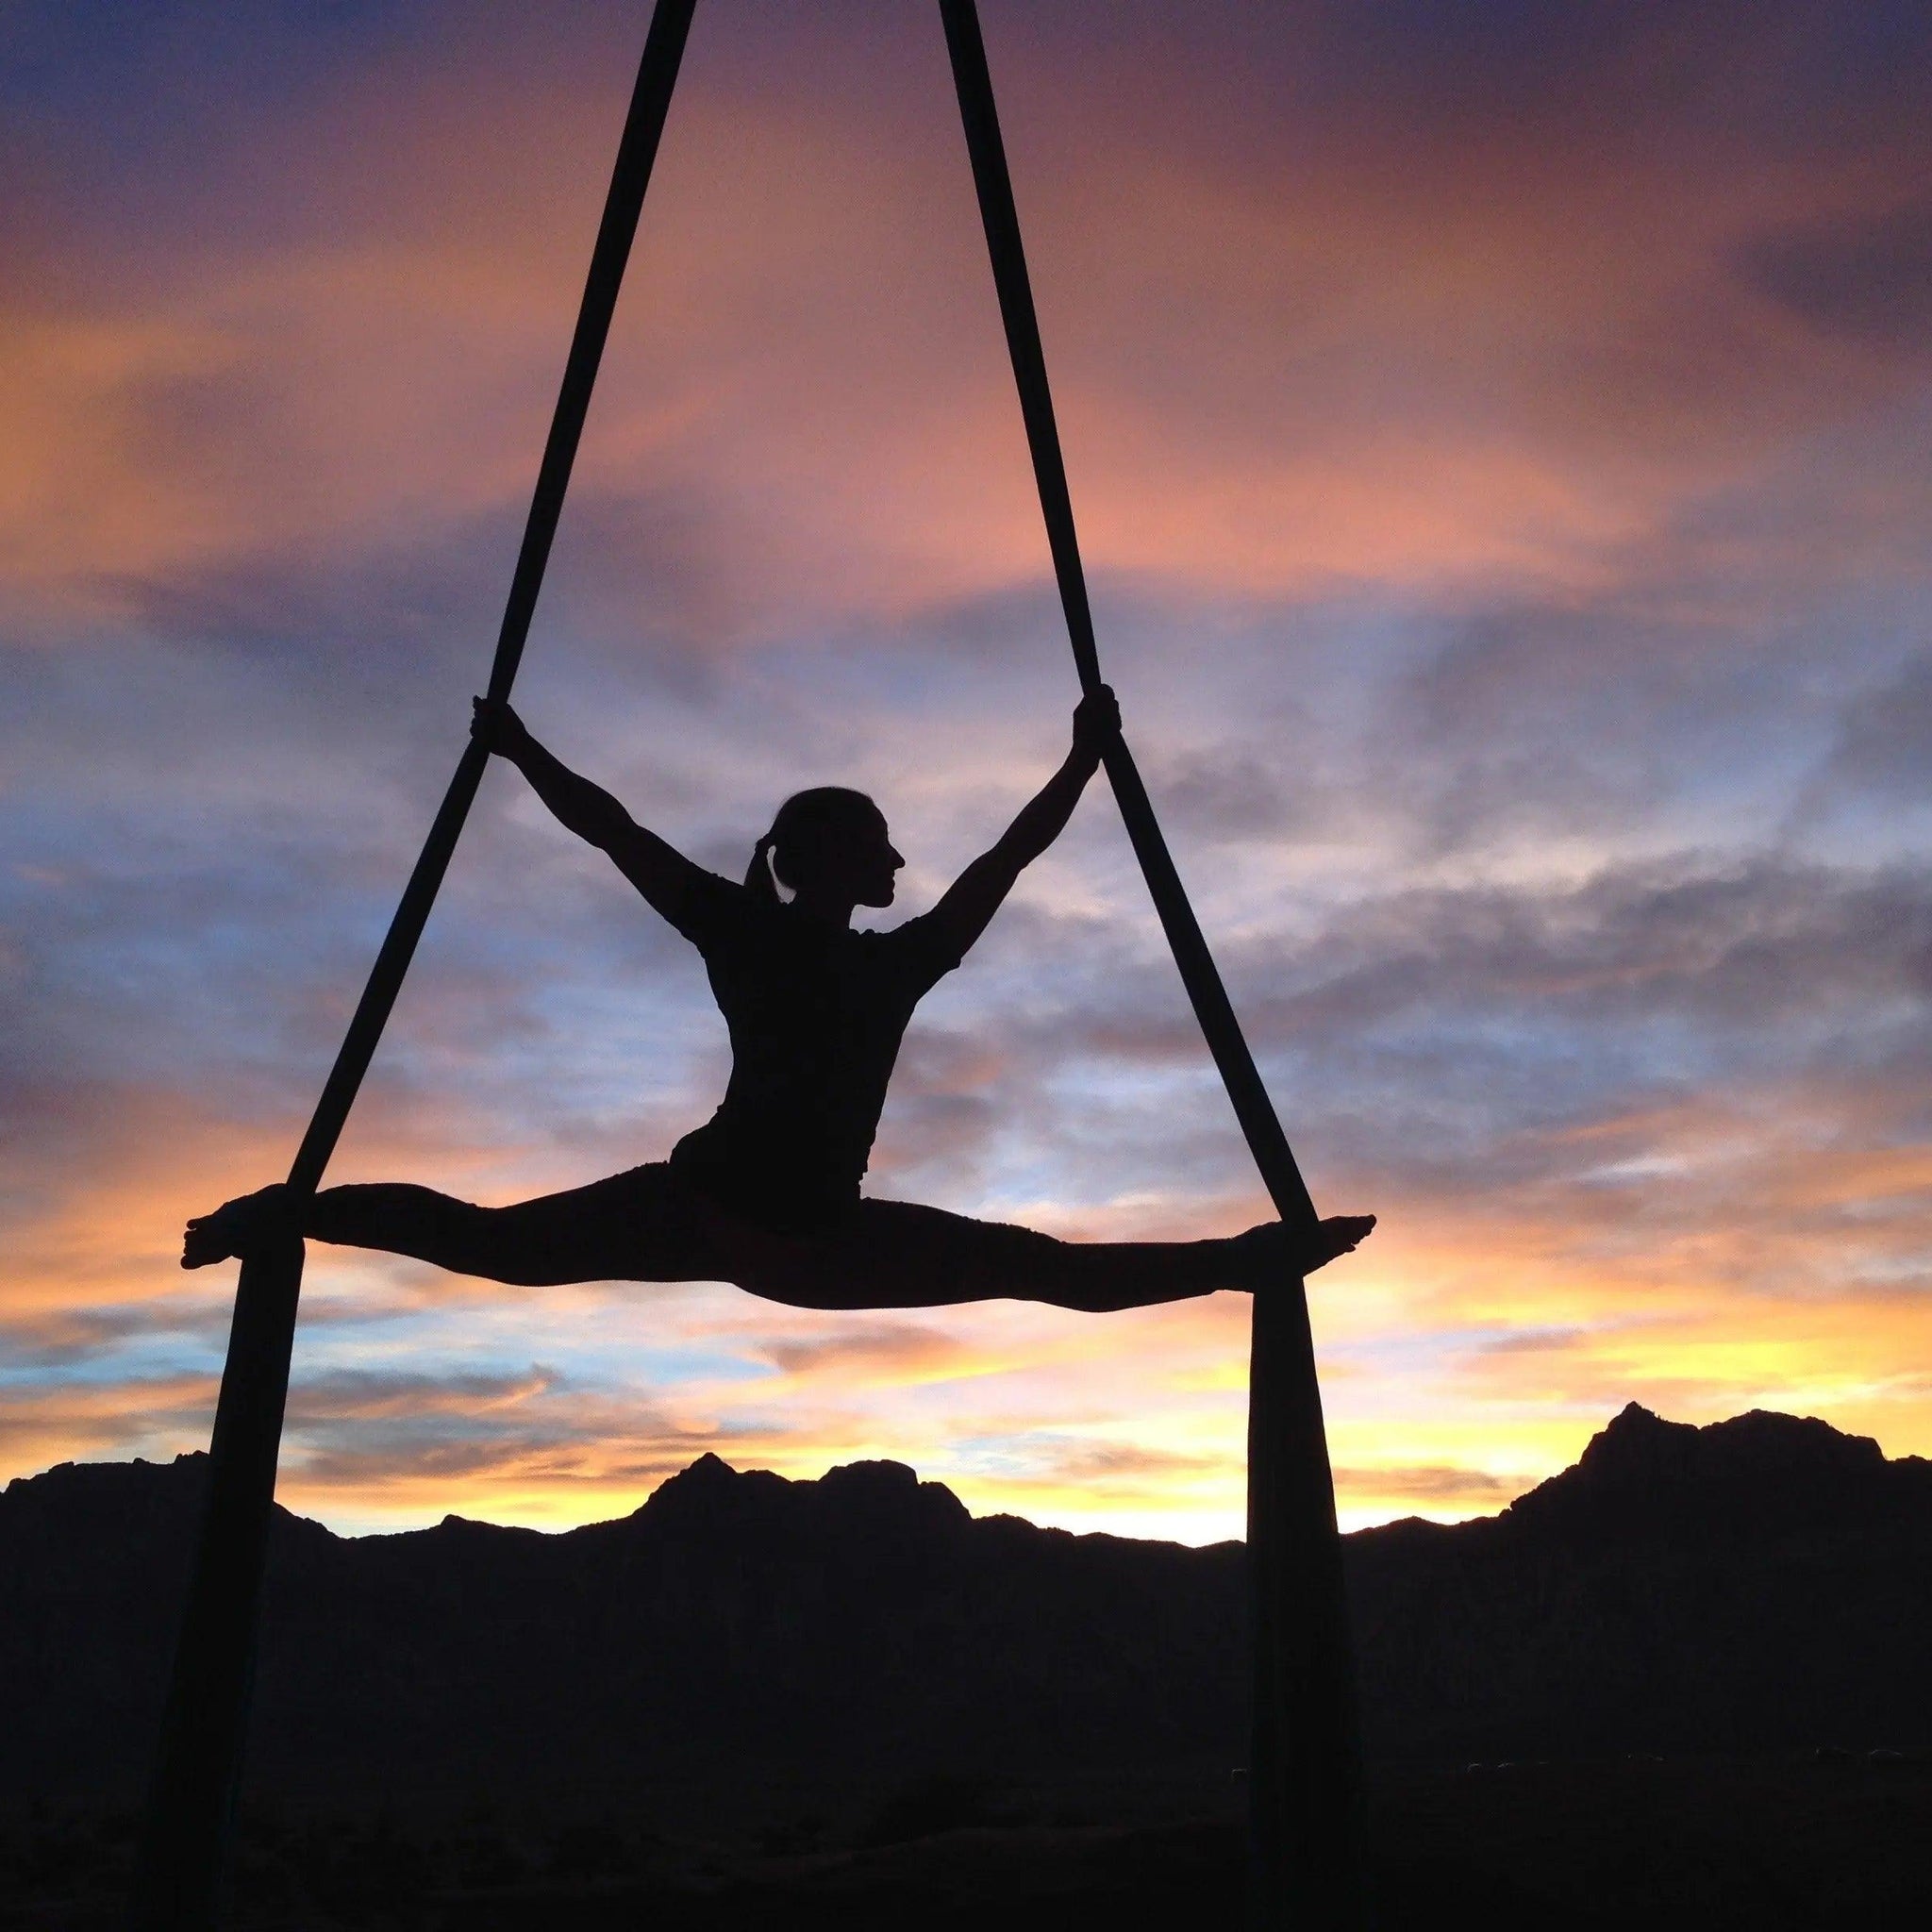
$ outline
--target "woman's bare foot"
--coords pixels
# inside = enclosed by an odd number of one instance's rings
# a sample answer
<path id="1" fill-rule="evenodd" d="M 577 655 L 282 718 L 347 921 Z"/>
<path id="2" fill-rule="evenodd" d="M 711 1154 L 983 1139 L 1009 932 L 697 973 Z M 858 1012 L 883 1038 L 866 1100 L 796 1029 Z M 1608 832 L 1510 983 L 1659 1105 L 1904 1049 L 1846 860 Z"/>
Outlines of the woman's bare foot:
<path id="1" fill-rule="evenodd" d="M 1279 1221 L 1258 1225 L 1233 1239 L 1242 1280 L 1247 1286 L 1264 1285 L 1289 1274 L 1306 1277 L 1338 1257 L 1353 1251 L 1376 1224 L 1375 1215 L 1327 1217 L 1307 1231 Z"/>
<path id="2" fill-rule="evenodd" d="M 284 1231 L 287 1215 L 287 1184 L 278 1183 L 228 1202 L 208 1215 L 190 1219 L 186 1226 L 181 1265 L 185 1269 L 198 1268 L 246 1255 L 253 1246 Z"/>

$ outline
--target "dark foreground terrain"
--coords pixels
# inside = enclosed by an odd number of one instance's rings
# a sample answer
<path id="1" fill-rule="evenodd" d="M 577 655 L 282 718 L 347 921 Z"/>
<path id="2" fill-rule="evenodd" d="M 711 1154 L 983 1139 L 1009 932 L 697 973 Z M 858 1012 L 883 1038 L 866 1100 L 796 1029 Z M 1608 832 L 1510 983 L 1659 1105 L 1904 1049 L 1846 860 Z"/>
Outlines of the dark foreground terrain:
<path id="1" fill-rule="evenodd" d="M 1243 1547 L 1191 1549 L 972 1518 L 949 1491 L 893 1463 L 858 1464 L 800 1483 L 702 1458 L 622 1520 L 553 1536 L 455 1520 L 408 1535 L 348 1539 L 278 1510 L 265 1607 L 236 1924 L 253 1926 L 552 1927 L 1184 1926 L 1237 1924 L 1247 1675 Z M 1695 1429 L 1630 1407 L 1566 1470 L 1495 1517 L 1448 1527 L 1409 1521 L 1347 1539 L 1385 1926 L 1932 1927 L 1932 1467 L 1810 1421 L 1759 1413 Z M 108 1927 L 126 1881 L 132 1819 L 151 1750 L 207 1464 L 63 1466 L 0 1492 L 0 1925 Z"/>
<path id="2" fill-rule="evenodd" d="M 813 1932 L 1125 1931 L 1241 1925 L 1239 1798 L 1227 1789 L 1040 1787 L 960 1774 L 928 1777 L 887 1793 L 714 1795 L 708 1823 L 693 1821 L 694 1793 L 647 1797 L 598 1815 L 511 1814 L 484 1804 L 417 1815 L 331 1807 L 255 1812 L 243 1828 L 234 1928 L 396 1928 L 396 1932 Z M 1846 1757 L 1530 1764 L 1377 1777 L 1372 1815 L 1383 1931 L 1595 1932 L 1920 1932 L 1932 1924 L 1932 1761 Z M 46 1809 L 0 1828 L 1 1924 L 73 1932 L 116 1927 L 129 1863 L 128 1815 Z"/>

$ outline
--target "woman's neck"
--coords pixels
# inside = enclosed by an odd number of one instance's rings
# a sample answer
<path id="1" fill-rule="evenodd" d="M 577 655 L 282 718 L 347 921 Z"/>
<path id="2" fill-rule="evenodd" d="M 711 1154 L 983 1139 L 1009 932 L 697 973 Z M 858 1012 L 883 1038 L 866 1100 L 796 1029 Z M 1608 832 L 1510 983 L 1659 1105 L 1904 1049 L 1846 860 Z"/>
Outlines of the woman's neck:
<path id="1" fill-rule="evenodd" d="M 796 914 L 813 924 L 840 930 L 848 929 L 857 900 L 835 895 L 828 896 L 806 891 L 794 892 L 791 905 Z"/>

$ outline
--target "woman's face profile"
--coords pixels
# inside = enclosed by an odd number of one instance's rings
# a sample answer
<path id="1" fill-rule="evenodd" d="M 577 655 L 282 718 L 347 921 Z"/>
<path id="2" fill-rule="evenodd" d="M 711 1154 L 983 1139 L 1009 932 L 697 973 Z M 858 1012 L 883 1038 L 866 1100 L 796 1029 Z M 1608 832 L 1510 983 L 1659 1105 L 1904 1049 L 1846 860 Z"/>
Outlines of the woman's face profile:
<path id="1" fill-rule="evenodd" d="M 894 901 L 897 872 L 906 864 L 903 857 L 891 842 L 882 813 L 857 813 L 835 826 L 826 826 L 804 852 L 780 854 L 779 874 L 783 882 L 810 896 L 846 900 L 857 906 L 885 908 Z"/>
<path id="2" fill-rule="evenodd" d="M 855 824 L 847 849 L 848 874 L 841 885 L 849 887 L 856 904 L 878 908 L 890 906 L 895 897 L 896 874 L 906 864 L 902 855 L 891 845 L 883 815 L 874 815 L 870 822 Z"/>

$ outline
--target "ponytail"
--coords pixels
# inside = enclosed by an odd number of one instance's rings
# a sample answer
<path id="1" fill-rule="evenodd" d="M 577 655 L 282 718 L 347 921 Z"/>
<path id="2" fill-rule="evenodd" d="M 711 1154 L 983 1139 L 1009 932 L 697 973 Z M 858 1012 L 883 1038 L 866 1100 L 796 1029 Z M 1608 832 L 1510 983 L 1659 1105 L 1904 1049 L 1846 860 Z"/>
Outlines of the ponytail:
<path id="1" fill-rule="evenodd" d="M 779 896 L 770 859 L 776 836 L 775 827 L 758 841 L 744 881 L 745 888 L 755 896 L 774 905 L 780 903 Z"/>

